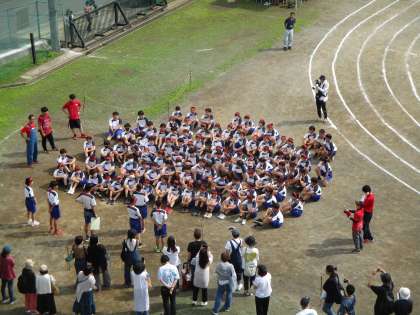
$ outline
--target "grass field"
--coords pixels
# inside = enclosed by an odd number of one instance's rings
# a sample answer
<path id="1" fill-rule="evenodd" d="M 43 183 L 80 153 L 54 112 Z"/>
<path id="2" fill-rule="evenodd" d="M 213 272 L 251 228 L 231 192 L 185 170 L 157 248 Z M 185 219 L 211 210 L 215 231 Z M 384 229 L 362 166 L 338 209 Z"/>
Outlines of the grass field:
<path id="1" fill-rule="evenodd" d="M 76 93 L 81 99 L 85 96 L 88 103 L 88 109 L 85 115 L 94 127 L 97 116 L 97 108 L 101 108 L 101 120 L 115 109 L 119 109 L 123 116 L 131 116 L 141 108 L 145 109 L 149 116 L 156 116 L 166 111 L 167 104 L 179 101 L 189 92 L 220 75 L 228 69 L 252 56 L 260 50 L 268 48 L 281 36 L 282 21 L 287 11 L 278 7 L 256 7 L 253 1 L 243 0 L 233 4 L 228 4 L 221 0 L 203 0 L 197 1 L 150 24 L 109 45 L 90 56 L 81 58 L 33 85 L 22 87 L 2 90 L 0 94 L 0 139 L 21 125 L 29 112 L 37 112 L 39 107 L 47 105 L 54 116 L 69 93 Z M 299 28 L 303 27 L 317 17 L 317 12 L 308 7 L 299 14 Z M 189 80 L 189 73 L 193 74 L 191 84 Z"/>

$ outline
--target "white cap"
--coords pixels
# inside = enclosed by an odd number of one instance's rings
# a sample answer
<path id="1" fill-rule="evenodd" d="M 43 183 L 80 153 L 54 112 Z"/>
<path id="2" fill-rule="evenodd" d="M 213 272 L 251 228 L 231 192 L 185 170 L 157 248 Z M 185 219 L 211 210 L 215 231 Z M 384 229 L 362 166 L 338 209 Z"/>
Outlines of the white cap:
<path id="1" fill-rule="evenodd" d="M 49 271 L 48 270 L 48 269 L 47 265 L 43 264 L 40 266 L 40 271 L 45 272 Z"/>
<path id="2" fill-rule="evenodd" d="M 405 287 L 401 287 L 399 290 L 398 294 L 400 299 L 405 300 L 406 300 L 410 299 L 410 295 L 411 295 L 410 289 Z"/>

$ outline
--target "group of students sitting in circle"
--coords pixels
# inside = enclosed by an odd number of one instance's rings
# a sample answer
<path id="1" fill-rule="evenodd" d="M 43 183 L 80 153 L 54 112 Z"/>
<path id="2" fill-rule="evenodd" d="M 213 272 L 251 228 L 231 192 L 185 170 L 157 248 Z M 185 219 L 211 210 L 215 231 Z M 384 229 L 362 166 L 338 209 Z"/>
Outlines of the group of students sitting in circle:
<path id="1" fill-rule="evenodd" d="M 272 123 L 266 123 L 264 119 L 254 122 L 249 115 L 242 116 L 238 111 L 224 129 L 215 119 L 211 108 L 206 108 L 201 118 L 193 105 L 185 116 L 177 105 L 168 121 L 157 126 L 140 111 L 134 125 L 123 121 L 117 112 L 113 112 L 108 124 L 107 135 L 102 147 L 97 147 L 93 138 L 87 135 L 83 145 L 85 164 L 82 168 L 76 162 L 76 158 L 69 155 L 65 149 L 61 149 L 57 161 L 57 168 L 53 174 L 54 179 L 66 186 L 70 195 L 79 187 L 91 186 L 98 197 L 112 205 L 121 197 L 139 209 L 142 214 L 147 215 L 147 205 L 150 201 L 163 203 L 168 209 L 177 206 L 183 211 L 209 219 L 214 215 L 223 220 L 228 216 L 235 215 L 235 223 L 246 224 L 247 220 L 254 220 L 255 225 L 279 228 L 284 222 L 284 214 L 294 217 L 302 216 L 305 202 L 315 202 L 321 200 L 322 188 L 331 183 L 333 176 L 331 164 L 338 150 L 331 137 L 324 129 L 317 130 L 311 125 L 299 144 L 292 138 L 281 134 Z M 257 219 L 259 211 L 264 213 Z"/>

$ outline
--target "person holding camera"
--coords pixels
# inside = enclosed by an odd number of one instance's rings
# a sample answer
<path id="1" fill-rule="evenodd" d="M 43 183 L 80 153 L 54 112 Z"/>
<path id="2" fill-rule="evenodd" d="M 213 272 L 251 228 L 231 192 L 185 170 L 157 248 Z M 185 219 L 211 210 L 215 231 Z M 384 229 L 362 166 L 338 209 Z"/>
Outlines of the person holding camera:
<path id="1" fill-rule="evenodd" d="M 352 235 L 355 247 L 354 251 L 352 252 L 356 253 L 360 252 L 363 248 L 363 221 L 364 213 L 363 202 L 359 201 L 355 201 L 356 206 L 356 210 L 351 210 L 347 209 L 343 211 L 352 222 L 353 222 L 352 227 Z"/>
<path id="2" fill-rule="evenodd" d="M 312 87 L 315 92 L 315 97 L 316 101 L 317 111 L 319 119 L 322 119 L 322 113 L 325 121 L 326 119 L 327 121 L 327 114 L 326 103 L 328 100 L 328 96 L 329 84 L 327 80 L 326 79 L 325 75 L 321 75 L 315 82 L 315 85 Z"/>
<path id="3" fill-rule="evenodd" d="M 337 272 L 337 268 L 332 265 L 326 265 L 326 273 L 328 276 L 327 280 L 324 283 L 322 287 L 323 291 L 321 297 L 324 301 L 322 309 L 323 312 L 328 315 L 336 315 L 336 314 L 333 308 L 334 303 L 337 304 L 341 304 L 342 298 L 342 293 L 341 293 L 343 289 Z"/>
<path id="4" fill-rule="evenodd" d="M 382 268 L 377 268 L 372 274 L 372 275 L 368 282 L 368 286 L 377 296 L 374 307 L 374 315 L 388 315 L 394 313 L 394 295 L 393 293 L 394 285 L 390 274 L 385 272 Z M 377 276 L 379 273 L 382 285 L 378 286 L 372 284 L 373 282 L 373 278 Z"/>

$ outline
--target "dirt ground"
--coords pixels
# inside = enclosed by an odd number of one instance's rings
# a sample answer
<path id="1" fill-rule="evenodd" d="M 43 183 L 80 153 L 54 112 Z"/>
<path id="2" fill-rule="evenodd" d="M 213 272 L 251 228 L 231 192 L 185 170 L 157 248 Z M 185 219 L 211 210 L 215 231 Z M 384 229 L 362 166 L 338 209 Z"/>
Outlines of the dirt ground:
<path id="1" fill-rule="evenodd" d="M 301 295 L 312 296 L 314 307 L 320 310 L 319 296 L 321 276 L 326 264 L 337 265 L 341 276 L 355 284 L 358 298 L 357 314 L 373 314 L 374 295 L 366 286 L 370 273 L 380 266 L 392 274 L 396 287 L 405 286 L 411 288 L 414 301 L 419 301 L 420 294 L 417 290 L 420 268 L 420 249 L 417 242 L 419 234 L 419 194 L 405 186 L 401 182 L 417 190 L 420 186 L 419 172 L 420 160 L 417 148 L 420 144 L 419 127 L 403 112 L 390 95 L 382 76 L 382 58 L 385 48 L 395 33 L 420 14 L 420 3 L 404 11 L 413 1 L 400 1 L 370 18 L 347 37 L 337 57 L 335 72 L 339 90 L 346 103 L 365 130 L 352 119 L 340 99 L 333 79 L 332 64 L 337 49 L 344 36 L 360 22 L 393 2 L 388 0 L 374 2 L 339 25 L 326 39 L 314 56 L 312 77 L 325 74 L 331 85 L 328 107 L 330 116 L 337 129 L 317 121 L 308 79 L 308 66 L 309 58 L 317 44 L 331 27 L 367 2 L 325 0 L 308 2 L 326 12 L 313 27 L 298 33 L 293 51 L 283 52 L 280 45 L 259 53 L 256 57 L 224 74 L 186 101 L 185 106 L 194 103 L 201 108 L 211 106 L 215 109 L 217 119 L 226 124 L 235 112 L 248 113 L 256 119 L 263 117 L 275 123 L 282 133 L 301 139 L 309 123 L 331 132 L 339 150 L 333 165 L 335 176 L 333 184 L 324 190 L 322 202 L 305 206 L 305 215 L 298 219 L 287 219 L 282 229 L 257 231 L 247 225 L 241 228 L 242 235 L 256 235 L 262 263 L 266 264 L 273 277 L 273 291 L 270 314 L 296 314 Z M 73 289 L 74 273 L 66 269 L 64 261 L 66 247 L 82 227 L 82 209 L 65 193 L 60 194 L 63 211 L 61 223 L 66 235 L 58 238 L 48 235 L 45 189 L 56 158 L 54 154 L 40 156 L 41 163 L 32 170 L 22 168 L 24 157 L 22 142 L 16 134 L 3 144 L 10 153 L 2 153 L 0 196 L 0 243 L 9 243 L 13 246 L 19 270 L 25 258 L 33 258 L 38 265 L 46 262 L 62 290 L 56 302 L 61 314 L 69 314 L 74 297 Z M 126 210 L 122 204 L 111 206 L 101 203 L 98 212 L 102 219 L 103 230 L 98 235 L 111 254 L 112 289 L 96 294 L 97 314 L 130 314 L 132 307 L 132 291 L 122 288 L 123 279 L 122 266 L 119 259 L 120 245 L 127 228 Z M 416 119 L 420 119 L 420 106 L 409 84 L 405 64 L 405 53 L 418 32 L 420 24 L 418 20 L 404 30 L 391 45 L 386 62 L 386 68 L 388 81 L 401 105 Z M 353 201 L 361 196 L 361 186 L 367 183 L 373 187 L 377 200 L 372 230 L 377 240 L 358 255 L 352 254 L 351 226 L 342 212 L 343 208 L 353 206 Z M 214 219 L 208 221 L 175 212 L 169 219 L 169 233 L 175 235 L 185 258 L 186 245 L 191 239 L 193 228 L 202 226 L 213 253 L 217 259 L 229 235 L 228 228 L 233 222 Z M 36 229 L 23 226 L 24 218 L 22 181 L 28 175 L 35 177 L 35 192 L 40 200 L 40 227 Z M 356 61 L 362 44 L 375 29 L 394 15 L 403 13 L 384 25 L 366 45 L 360 64 L 362 83 L 371 103 L 387 123 L 398 132 L 399 137 L 380 121 L 364 98 L 358 83 Z M 148 220 L 143 253 L 155 284 L 159 255 L 152 253 L 153 243 L 151 222 Z M 417 42 L 407 60 L 415 83 L 420 89 L 420 42 Z M 210 314 L 210 308 L 194 308 L 190 306 L 191 298 L 189 292 L 180 294 L 178 301 L 179 314 Z M 80 152 L 82 144 L 69 139 L 65 126 L 56 126 L 59 146 L 67 148 L 70 153 Z M 253 314 L 253 298 L 234 296 L 232 314 Z M 98 113 L 98 118 L 89 123 L 90 131 L 98 135 L 106 128 L 106 113 Z M 18 295 L 18 303 L 12 307 L 0 306 L 0 314 L 22 314 L 22 298 Z M 160 299 L 158 290 L 154 288 L 151 293 L 152 314 L 160 313 Z M 210 305 L 213 301 L 215 283 L 211 280 Z M 376 168 L 370 161 L 377 162 L 383 169 Z M 367 130 L 376 137 L 376 141 L 364 131 Z M 400 182 L 385 173 L 390 171 Z M 402 137 L 409 141 L 411 146 L 402 141 Z M 354 148 L 366 155 L 361 156 Z"/>

